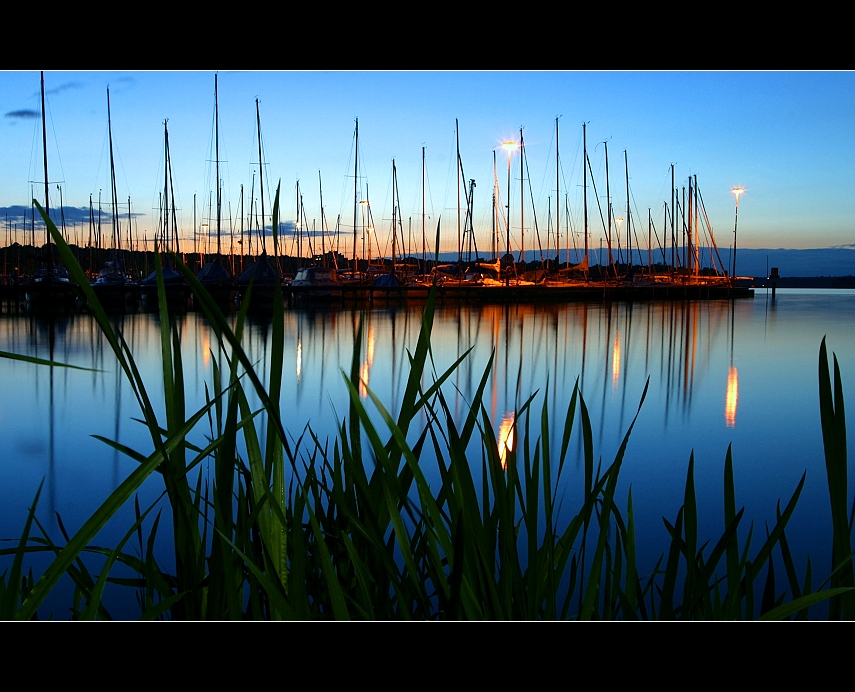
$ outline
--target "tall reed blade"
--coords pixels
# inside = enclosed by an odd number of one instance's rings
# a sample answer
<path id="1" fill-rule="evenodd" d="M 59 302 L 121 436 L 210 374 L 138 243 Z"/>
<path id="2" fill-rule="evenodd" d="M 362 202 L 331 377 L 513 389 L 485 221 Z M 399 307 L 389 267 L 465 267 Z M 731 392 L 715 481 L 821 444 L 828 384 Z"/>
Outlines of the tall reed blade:
<path id="1" fill-rule="evenodd" d="M 832 569 L 831 588 L 855 587 L 855 573 L 852 562 L 851 532 L 852 528 L 848 506 L 847 449 L 844 402 L 840 373 L 836 355 L 833 356 L 834 368 L 833 391 L 829 370 L 825 336 L 820 345 L 819 362 L 819 393 L 820 413 L 832 522 Z M 831 599 L 829 606 L 830 619 L 855 619 L 855 591 Z"/>

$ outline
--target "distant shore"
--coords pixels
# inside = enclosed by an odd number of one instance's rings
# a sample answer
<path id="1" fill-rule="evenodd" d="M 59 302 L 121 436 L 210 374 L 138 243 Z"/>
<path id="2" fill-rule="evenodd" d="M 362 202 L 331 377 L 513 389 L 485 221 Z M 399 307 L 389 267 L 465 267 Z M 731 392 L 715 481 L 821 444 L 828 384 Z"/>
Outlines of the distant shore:
<path id="1" fill-rule="evenodd" d="M 855 288 L 855 276 L 850 275 L 848 276 L 826 276 L 804 277 L 778 277 L 775 282 L 776 288 L 808 288 L 851 289 Z M 758 288 L 772 287 L 772 282 L 765 277 L 755 277 L 754 287 Z"/>

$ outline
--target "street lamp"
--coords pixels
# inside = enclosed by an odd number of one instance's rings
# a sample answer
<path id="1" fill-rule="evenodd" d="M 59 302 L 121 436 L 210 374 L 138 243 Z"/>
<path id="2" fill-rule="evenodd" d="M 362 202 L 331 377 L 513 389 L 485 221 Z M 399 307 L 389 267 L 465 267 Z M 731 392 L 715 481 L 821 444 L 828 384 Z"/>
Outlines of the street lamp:
<path id="1" fill-rule="evenodd" d="M 732 280 L 735 281 L 736 277 L 736 260 L 737 238 L 738 207 L 739 196 L 745 192 L 744 187 L 734 187 L 731 191 L 735 196 L 735 210 L 734 233 L 733 265 L 732 272 Z"/>

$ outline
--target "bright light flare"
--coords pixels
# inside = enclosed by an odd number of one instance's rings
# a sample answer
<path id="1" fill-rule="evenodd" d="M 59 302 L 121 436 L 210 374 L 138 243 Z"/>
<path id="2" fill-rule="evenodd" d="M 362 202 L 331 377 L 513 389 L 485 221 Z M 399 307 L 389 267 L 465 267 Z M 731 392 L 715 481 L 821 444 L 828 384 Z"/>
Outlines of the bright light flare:
<path id="1" fill-rule="evenodd" d="M 518 142 L 511 140 L 503 141 L 500 146 L 504 150 L 505 150 L 509 158 L 514 153 L 518 150 L 520 146 Z"/>
<path id="2" fill-rule="evenodd" d="M 731 192 L 735 195 L 736 200 L 736 204 L 738 205 L 739 197 L 740 195 L 745 193 L 745 188 L 740 186 L 741 187 L 736 187 L 732 188 Z"/>

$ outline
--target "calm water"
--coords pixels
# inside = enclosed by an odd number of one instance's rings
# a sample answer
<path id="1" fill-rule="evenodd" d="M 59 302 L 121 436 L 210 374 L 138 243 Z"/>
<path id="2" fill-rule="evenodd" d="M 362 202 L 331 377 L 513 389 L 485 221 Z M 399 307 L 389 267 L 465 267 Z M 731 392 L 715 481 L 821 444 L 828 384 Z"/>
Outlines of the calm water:
<path id="1" fill-rule="evenodd" d="M 631 436 L 622 474 L 622 493 L 632 487 L 644 569 L 651 569 L 667 538 L 661 517 L 673 522 L 682 500 L 689 457 L 693 453 L 703 536 L 716 539 L 723 529 L 721 505 L 724 459 L 729 444 L 733 450 L 737 503 L 746 507 L 745 526 L 753 520 L 756 546 L 780 499 L 784 505 L 806 471 L 807 481 L 788 535 L 795 557 L 810 554 L 816 577 L 828 575 L 830 522 L 818 408 L 818 353 L 822 336 L 839 360 L 846 393 L 855 392 L 855 290 L 779 290 L 775 301 L 761 288 L 752 299 L 715 302 L 496 307 L 439 307 L 433 338 L 435 368 L 441 373 L 469 348 L 473 349 L 444 390 L 462 414 L 493 353 L 494 360 L 485 402 L 496 430 L 511 422 L 516 406 L 535 391 L 534 411 L 545 405 L 561 421 L 577 380 L 593 424 L 596 455 L 609 464 L 635 415 L 647 380 L 650 386 Z M 39 366 L 0 358 L 0 440 L 0 538 L 18 537 L 40 481 L 45 482 L 37 516 L 58 541 L 57 513 L 70 531 L 75 530 L 135 465 L 92 436 L 112 438 L 146 454 L 150 448 L 136 402 L 90 317 L 79 313 L 50 322 L 26 315 L 0 313 L 0 350 L 53 360 L 86 369 Z M 394 411 L 402 396 L 408 372 L 407 350 L 414 350 L 420 325 L 420 306 L 384 306 L 366 313 L 338 307 L 309 310 L 285 309 L 284 409 L 287 429 L 297 439 L 308 424 L 321 438 L 333 436 L 337 420 L 348 412 L 342 371 L 349 371 L 360 318 L 365 322 L 360 354 L 362 380 Z M 213 360 L 211 334 L 201 314 L 178 315 L 190 409 L 201 407 Z M 160 393 L 160 322 L 154 314 L 135 313 L 116 317 L 155 399 Z M 271 332 L 269 322 L 255 320 L 248 325 L 245 347 L 266 375 Z M 573 509 L 581 492 L 581 445 L 572 447 L 565 491 Z M 112 547 L 131 522 L 130 507 L 97 540 Z M 141 501 L 154 502 L 163 488 L 155 477 L 141 492 Z M 855 407 L 849 404 L 847 423 L 851 432 Z"/>

